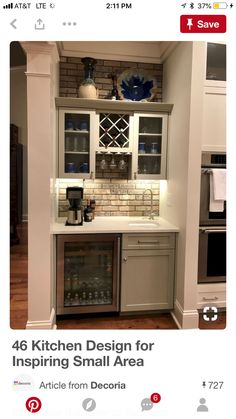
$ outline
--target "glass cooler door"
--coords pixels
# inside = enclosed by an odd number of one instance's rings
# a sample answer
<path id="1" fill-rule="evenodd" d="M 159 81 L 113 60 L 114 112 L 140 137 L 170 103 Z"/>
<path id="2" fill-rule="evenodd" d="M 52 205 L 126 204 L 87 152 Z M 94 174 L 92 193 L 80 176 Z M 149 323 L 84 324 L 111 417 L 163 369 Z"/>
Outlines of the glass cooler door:
<path id="1" fill-rule="evenodd" d="M 57 314 L 88 313 L 114 311 L 118 311 L 118 282 L 119 256 L 119 235 L 107 235 L 75 235 L 58 236 L 57 249 L 58 254 L 57 263 Z"/>

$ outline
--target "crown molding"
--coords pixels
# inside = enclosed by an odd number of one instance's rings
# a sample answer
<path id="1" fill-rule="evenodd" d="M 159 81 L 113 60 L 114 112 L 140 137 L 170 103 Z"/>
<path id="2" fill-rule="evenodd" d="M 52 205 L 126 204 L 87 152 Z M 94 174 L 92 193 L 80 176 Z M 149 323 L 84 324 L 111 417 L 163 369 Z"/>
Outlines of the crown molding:
<path id="1" fill-rule="evenodd" d="M 163 62 L 169 55 L 176 46 L 177 42 L 170 41 L 164 42 L 159 41 L 153 42 L 137 41 L 133 42 L 125 41 L 118 42 L 118 41 L 101 42 L 97 41 L 93 42 L 88 41 L 84 42 L 70 41 L 59 41 L 57 43 L 60 56 L 73 57 L 77 57 L 81 58 L 87 56 L 91 56 L 96 59 L 111 60 L 119 61 L 136 62 L 159 64 Z"/>

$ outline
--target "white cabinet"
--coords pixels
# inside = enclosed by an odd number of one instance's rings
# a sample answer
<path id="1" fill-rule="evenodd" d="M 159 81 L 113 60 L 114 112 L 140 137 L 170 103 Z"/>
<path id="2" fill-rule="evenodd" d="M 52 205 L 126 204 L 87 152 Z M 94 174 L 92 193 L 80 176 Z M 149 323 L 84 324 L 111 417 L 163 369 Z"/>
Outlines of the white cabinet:
<path id="1" fill-rule="evenodd" d="M 133 113 L 128 113 L 110 111 L 100 111 L 96 113 L 96 127 L 95 138 L 96 143 L 95 147 L 97 153 L 132 153 L 133 135 Z"/>
<path id="2" fill-rule="evenodd" d="M 208 43 L 205 45 L 206 67 L 206 78 L 204 82 L 203 114 L 202 146 L 203 151 L 226 151 L 226 45 L 219 43 Z"/>
<path id="3" fill-rule="evenodd" d="M 199 309 L 203 309 L 206 305 L 214 305 L 217 307 L 221 308 L 225 308 L 226 306 L 226 284 L 224 283 L 215 283 L 211 284 L 198 284 L 197 304 L 197 308 Z"/>
<path id="4" fill-rule="evenodd" d="M 99 157 L 110 158 L 116 154 L 129 156 L 129 167 L 127 171 L 129 179 L 166 179 L 167 145 L 167 135 L 168 117 L 174 105 L 164 103 L 134 102 L 103 100 L 96 100 L 69 98 L 56 98 L 56 104 L 59 110 L 59 121 L 58 126 L 59 148 L 58 156 L 59 166 L 59 178 L 89 178 L 95 176 L 96 159 L 99 163 Z"/>
<path id="5" fill-rule="evenodd" d="M 167 128 L 168 116 L 159 114 L 146 114 L 134 113 L 134 133 L 133 150 L 132 167 L 133 179 L 165 179 L 166 177 L 167 142 Z"/>
<path id="6" fill-rule="evenodd" d="M 121 273 L 121 312 L 144 311 L 166 309 L 173 309 L 173 304 L 175 253 L 175 233 L 163 233 L 153 234 L 148 233 L 144 234 L 123 234 Z"/>
<path id="7" fill-rule="evenodd" d="M 59 178 L 91 178 L 94 176 L 95 168 L 95 152 L 92 134 L 95 130 L 95 111 L 88 111 L 73 109 L 59 109 L 59 125 L 58 129 L 59 147 L 59 152 L 58 156 L 59 164 Z"/>

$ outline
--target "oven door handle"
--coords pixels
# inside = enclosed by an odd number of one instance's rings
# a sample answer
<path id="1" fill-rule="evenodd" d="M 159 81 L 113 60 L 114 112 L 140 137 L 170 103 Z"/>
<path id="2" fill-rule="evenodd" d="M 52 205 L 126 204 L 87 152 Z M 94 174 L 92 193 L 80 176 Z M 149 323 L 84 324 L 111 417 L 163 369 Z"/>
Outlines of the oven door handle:
<path id="1" fill-rule="evenodd" d="M 226 228 L 215 229 L 205 228 L 200 228 L 200 232 L 205 234 L 214 233 L 224 233 L 226 232 Z"/>

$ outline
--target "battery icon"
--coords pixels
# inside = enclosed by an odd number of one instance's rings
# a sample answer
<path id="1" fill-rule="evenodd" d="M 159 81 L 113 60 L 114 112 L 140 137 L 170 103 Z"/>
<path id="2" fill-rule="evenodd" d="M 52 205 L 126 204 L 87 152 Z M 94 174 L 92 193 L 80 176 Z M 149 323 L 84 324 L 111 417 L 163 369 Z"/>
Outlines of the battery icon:
<path id="1" fill-rule="evenodd" d="M 213 9 L 226 9 L 228 6 L 226 2 L 216 2 L 218 3 L 213 3 Z"/>

